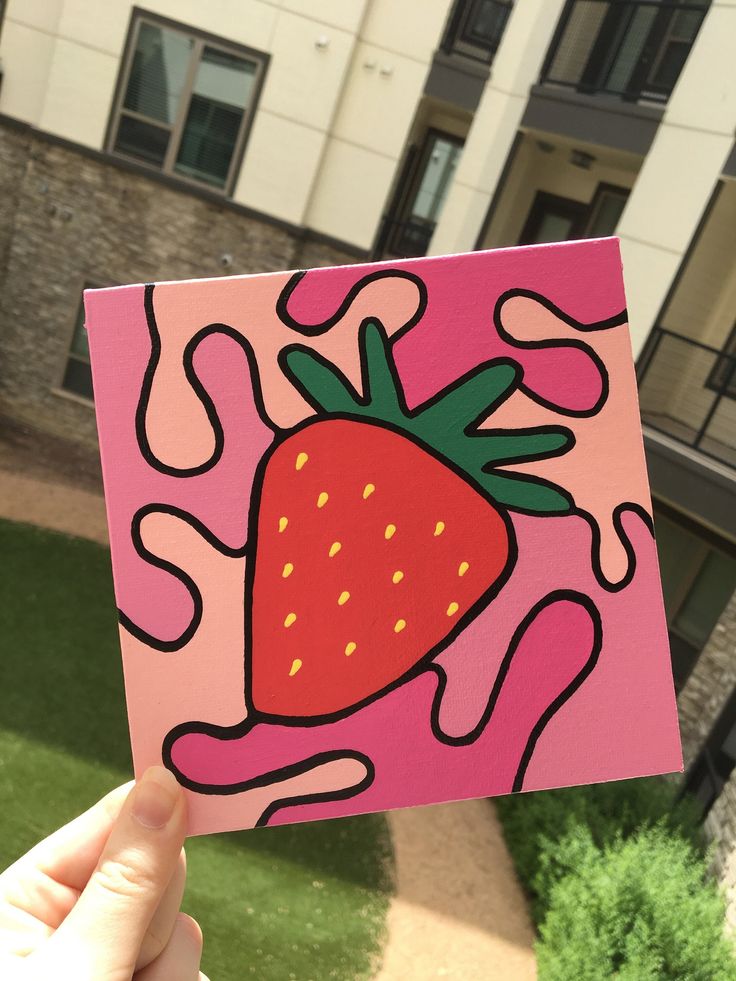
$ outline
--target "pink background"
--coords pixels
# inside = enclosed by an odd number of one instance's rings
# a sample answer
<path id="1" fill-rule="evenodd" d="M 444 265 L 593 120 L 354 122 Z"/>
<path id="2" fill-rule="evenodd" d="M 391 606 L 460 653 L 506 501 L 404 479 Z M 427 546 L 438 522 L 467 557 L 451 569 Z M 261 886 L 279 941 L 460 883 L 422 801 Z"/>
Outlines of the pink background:
<path id="1" fill-rule="evenodd" d="M 592 598 L 603 619 L 603 648 L 593 673 L 542 730 L 525 776 L 524 790 L 676 770 L 682 763 L 654 541 L 636 509 L 623 512 L 623 529 L 637 559 L 630 584 L 616 588 L 629 574 L 629 557 L 612 521 L 613 508 L 625 501 L 651 512 L 627 326 L 579 333 L 528 297 L 510 298 L 501 311 L 506 332 L 520 341 L 575 339 L 591 346 L 608 368 L 611 395 L 598 414 L 581 420 L 563 413 L 593 407 L 602 391 L 598 369 L 585 351 L 559 345 L 533 350 L 502 341 L 492 323 L 493 308 L 502 292 L 518 288 L 540 292 L 570 317 L 587 323 L 615 316 L 625 307 L 617 240 L 606 240 L 307 272 L 288 302 L 289 314 L 302 323 L 316 323 L 336 312 L 350 288 L 368 273 L 387 268 L 410 271 L 426 283 L 428 303 L 421 320 L 395 343 L 396 361 L 410 405 L 417 404 L 482 360 L 511 355 L 523 365 L 525 386 L 562 410 L 562 415 L 517 392 L 488 420 L 491 426 L 567 425 L 576 432 L 577 445 L 563 457 L 518 467 L 568 488 L 591 518 L 513 516 L 519 547 L 517 568 L 498 597 L 437 660 L 447 678 L 437 717 L 448 737 L 471 732 L 482 714 L 511 636 L 534 604 L 556 589 L 575 589 Z M 243 557 L 225 555 L 199 534 L 198 521 L 229 551 L 244 546 L 253 469 L 274 435 L 256 412 L 249 363 L 240 345 L 220 333 L 204 339 L 194 354 L 194 371 L 214 402 L 225 435 L 222 459 L 200 476 L 182 478 L 159 473 L 144 461 L 135 436 L 135 413 L 151 346 L 140 285 L 85 294 L 118 606 L 136 626 L 165 642 L 180 637 L 192 618 L 192 599 L 178 579 L 141 558 L 131 544 L 130 523 L 139 507 L 156 504 L 171 505 L 197 520 L 153 511 L 140 524 L 145 548 L 191 575 L 203 598 L 202 623 L 188 644 L 174 653 L 158 652 L 120 628 L 135 770 L 161 760 L 161 740 L 173 725 L 195 719 L 227 727 L 243 720 Z M 306 730 L 259 725 L 246 738 L 226 746 L 192 735 L 180 750 L 191 775 L 210 782 L 242 780 L 330 749 L 361 751 L 373 760 L 377 774 L 371 787 L 349 800 L 307 803 L 276 810 L 270 824 L 509 791 L 512 771 L 532 724 L 591 654 L 591 620 L 582 606 L 566 601 L 549 606 L 529 625 L 486 731 L 470 746 L 449 746 L 433 737 L 429 715 L 439 676 L 432 670 L 336 724 Z M 295 340 L 315 347 L 359 385 L 356 331 L 364 316 L 376 316 L 391 334 L 402 328 L 418 309 L 419 293 L 413 280 L 396 276 L 367 283 L 338 322 L 323 335 L 307 339 L 279 321 L 275 302 L 292 274 L 279 274 L 156 285 L 153 302 L 162 347 L 145 421 L 148 441 L 157 460 L 175 469 L 200 466 L 211 457 L 215 438 L 202 405 L 184 375 L 181 356 L 188 339 L 209 323 L 224 323 L 248 340 L 255 354 L 266 411 L 274 427 L 289 427 L 312 413 L 278 368 L 278 351 Z M 229 796 L 190 794 L 191 833 L 252 826 L 271 801 L 353 787 L 366 776 L 362 763 L 346 756 L 269 787 Z M 601 533 L 595 556 L 606 578 L 601 584 L 593 574 L 593 526 Z"/>

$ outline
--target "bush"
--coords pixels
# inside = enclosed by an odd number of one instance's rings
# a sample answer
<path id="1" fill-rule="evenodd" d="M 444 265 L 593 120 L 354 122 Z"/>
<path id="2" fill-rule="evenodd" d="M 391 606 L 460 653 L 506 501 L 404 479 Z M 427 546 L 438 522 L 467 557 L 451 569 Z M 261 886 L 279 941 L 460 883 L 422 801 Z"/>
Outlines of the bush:
<path id="1" fill-rule="evenodd" d="M 704 881 L 704 863 L 694 847 L 681 837 L 659 827 L 642 830 L 627 840 L 619 839 L 600 849 L 591 836 L 583 827 L 565 836 L 557 845 L 561 862 L 571 870 L 550 887 L 548 914 L 542 925 L 537 950 L 540 981 L 690 981 L 733 981 L 736 977 L 736 962 L 723 935 L 724 905 L 714 885 Z"/>
<path id="2" fill-rule="evenodd" d="M 559 843 L 563 838 L 568 840 L 579 829 L 584 829 L 593 845 L 600 848 L 620 838 L 629 838 L 643 828 L 661 825 L 671 833 L 691 843 L 696 850 L 703 850 L 696 811 L 688 800 L 676 801 L 676 791 L 673 784 L 661 778 L 656 777 L 508 796 L 496 800 L 497 811 L 504 827 L 504 835 L 520 878 L 531 898 L 535 919 L 541 919 L 546 908 L 549 891 L 553 884 L 575 864 L 570 850 L 560 850 Z"/>

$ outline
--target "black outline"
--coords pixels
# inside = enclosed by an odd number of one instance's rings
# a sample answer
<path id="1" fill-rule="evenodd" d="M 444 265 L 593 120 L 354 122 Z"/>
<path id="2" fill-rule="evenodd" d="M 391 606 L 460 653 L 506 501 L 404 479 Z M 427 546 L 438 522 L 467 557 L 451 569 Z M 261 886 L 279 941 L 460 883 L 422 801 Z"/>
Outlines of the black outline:
<path id="1" fill-rule="evenodd" d="M 519 387 L 529 399 L 558 414 L 575 418 L 584 418 L 596 415 L 607 401 L 609 392 L 609 375 L 604 363 L 598 354 L 587 343 L 569 338 L 551 338 L 542 340 L 526 341 L 517 339 L 504 328 L 502 317 L 502 308 L 507 300 L 517 297 L 522 297 L 536 301 L 573 329 L 583 333 L 610 329 L 627 323 L 628 315 L 626 307 L 619 313 L 606 319 L 586 324 L 568 315 L 544 295 L 528 289 L 514 288 L 506 291 L 499 296 L 494 307 L 493 320 L 498 335 L 509 345 L 524 350 L 558 348 L 574 348 L 583 352 L 592 360 L 600 375 L 601 381 L 601 394 L 592 408 L 587 410 L 573 410 L 564 408 L 544 398 L 525 385 L 522 380 Z"/>
<path id="2" fill-rule="evenodd" d="M 468 746 L 475 742 L 484 732 L 492 716 L 504 686 L 513 659 L 526 632 L 544 609 L 562 600 L 573 602 L 586 609 L 594 623 L 594 639 L 591 652 L 585 664 L 572 681 L 548 706 L 530 732 L 518 766 L 513 785 L 513 793 L 521 789 L 525 773 L 540 735 L 552 717 L 581 686 L 596 666 L 602 647 L 603 631 L 601 614 L 596 604 L 588 595 L 572 589 L 558 589 L 547 594 L 534 605 L 521 620 L 515 630 L 501 664 L 485 709 L 473 729 L 463 736 L 450 736 L 441 729 L 439 719 L 441 703 L 447 684 L 447 673 L 441 665 L 434 664 L 429 669 L 437 675 L 439 682 L 433 699 L 430 716 L 431 730 L 438 741 L 450 746 Z"/>
<path id="3" fill-rule="evenodd" d="M 282 807 L 295 805 L 348 799 L 361 793 L 373 783 L 375 778 L 375 767 L 373 761 L 362 752 L 350 749 L 325 751 L 233 784 L 206 784 L 191 780 L 177 768 L 172 759 L 171 752 L 173 745 L 181 736 L 194 733 L 204 734 L 221 741 L 229 741 L 242 738 L 250 732 L 262 719 L 247 718 L 240 723 L 230 727 L 220 726 L 204 722 L 192 722 L 182 723 L 172 728 L 165 737 L 162 746 L 162 761 L 183 787 L 204 795 L 228 796 L 269 786 L 303 774 L 321 765 L 338 760 L 352 759 L 363 764 L 367 772 L 363 779 L 350 787 L 309 794 L 297 794 L 278 799 L 269 803 L 257 821 L 255 827 L 265 826 L 272 815 Z"/>
<path id="4" fill-rule="evenodd" d="M 623 527 L 622 516 L 627 511 L 635 513 L 644 523 L 650 533 L 654 538 L 654 523 L 651 514 L 640 504 L 633 502 L 625 501 L 617 505 L 612 512 L 612 523 L 619 539 L 626 553 L 628 561 L 627 571 L 622 579 L 614 584 L 604 576 L 600 562 L 601 531 L 599 523 L 590 512 L 577 507 L 573 513 L 577 516 L 583 518 L 590 527 L 592 536 L 591 547 L 591 564 L 593 573 L 597 582 L 602 588 L 611 593 L 616 593 L 628 586 L 633 579 L 637 569 L 637 557 L 633 546 Z"/>
<path id="5" fill-rule="evenodd" d="M 163 641 L 155 637 L 133 622 L 122 609 L 118 609 L 119 622 L 132 636 L 156 650 L 165 653 L 171 653 L 179 650 L 191 640 L 199 627 L 203 613 L 203 603 L 200 590 L 189 574 L 173 563 L 151 552 L 143 543 L 140 528 L 143 519 L 152 513 L 169 514 L 187 523 L 210 545 L 223 555 L 234 558 L 246 556 L 248 549 L 248 543 L 236 548 L 227 546 L 213 535 L 203 523 L 189 512 L 172 505 L 160 503 L 150 503 L 136 510 L 131 521 L 131 539 L 136 553 L 147 564 L 169 573 L 183 585 L 189 594 L 194 606 L 194 610 L 191 621 L 185 630 L 179 637 L 169 641 Z"/>
<path id="6" fill-rule="evenodd" d="M 161 343 L 154 310 L 153 299 L 155 284 L 146 284 L 144 291 L 144 303 L 151 344 L 151 351 L 141 386 L 141 393 L 136 411 L 135 422 L 137 440 L 141 454 L 149 466 L 157 471 L 171 476 L 184 478 L 201 475 L 214 467 L 220 460 L 224 447 L 224 436 L 222 425 L 211 397 L 200 381 L 193 366 L 193 358 L 199 344 L 214 333 L 223 334 L 238 344 L 245 353 L 249 368 L 254 402 L 260 418 L 271 431 L 275 431 L 275 427 L 265 410 L 257 361 L 252 345 L 242 334 L 227 324 L 212 323 L 202 328 L 190 338 L 185 347 L 182 357 L 185 377 L 204 408 L 215 437 L 215 447 L 209 459 L 200 465 L 188 468 L 176 468 L 163 463 L 154 455 L 147 438 L 146 418 L 154 376 L 160 359 Z"/>
<path id="7" fill-rule="evenodd" d="M 403 278 L 413 283 L 418 288 L 419 298 L 417 309 L 407 322 L 392 335 L 392 340 L 397 339 L 418 323 L 426 310 L 428 302 L 428 293 L 426 285 L 420 277 L 413 273 L 397 268 L 381 268 L 360 278 L 348 291 L 335 313 L 318 324 L 304 324 L 296 320 L 288 311 L 288 303 L 292 295 L 310 270 L 302 270 L 294 273 L 282 290 L 276 302 L 276 312 L 280 320 L 291 329 L 307 337 L 315 337 L 325 333 L 339 322 L 345 316 L 353 302 L 364 288 L 371 283 L 386 278 Z"/>

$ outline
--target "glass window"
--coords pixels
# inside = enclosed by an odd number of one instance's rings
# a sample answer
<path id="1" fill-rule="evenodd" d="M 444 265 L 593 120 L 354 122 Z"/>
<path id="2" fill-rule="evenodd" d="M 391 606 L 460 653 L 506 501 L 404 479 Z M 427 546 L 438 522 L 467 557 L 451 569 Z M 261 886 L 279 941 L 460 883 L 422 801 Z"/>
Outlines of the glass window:
<path id="1" fill-rule="evenodd" d="M 135 30 L 111 147 L 113 151 L 156 168 L 217 189 L 228 190 L 234 181 L 233 161 L 243 140 L 248 121 L 253 113 L 258 84 L 265 68 L 265 57 L 244 55 L 224 42 L 222 46 L 207 42 L 184 30 L 162 25 L 139 16 Z"/>
<path id="2" fill-rule="evenodd" d="M 435 223 L 441 211 L 462 148 L 456 140 L 437 135 L 433 138 L 422 176 L 411 209 L 411 216 Z"/>
<path id="3" fill-rule="evenodd" d="M 605 188 L 598 191 L 591 205 L 591 212 L 585 232 L 585 237 L 592 238 L 608 237 L 614 233 L 628 198 L 628 191 L 624 189 Z"/>
<path id="4" fill-rule="evenodd" d="M 81 302 L 78 310 L 73 334 L 62 381 L 62 388 L 86 399 L 93 400 L 92 378 L 87 334 L 84 324 L 84 311 L 83 302 Z"/>

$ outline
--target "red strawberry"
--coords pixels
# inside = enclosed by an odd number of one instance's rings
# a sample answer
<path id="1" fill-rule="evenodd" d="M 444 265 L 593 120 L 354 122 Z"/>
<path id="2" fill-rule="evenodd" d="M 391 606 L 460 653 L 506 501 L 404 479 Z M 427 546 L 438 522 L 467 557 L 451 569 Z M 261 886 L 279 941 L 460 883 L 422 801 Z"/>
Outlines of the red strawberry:
<path id="1" fill-rule="evenodd" d="M 360 343 L 365 395 L 361 399 L 335 367 L 304 347 L 290 348 L 281 365 L 319 414 L 285 435 L 262 461 L 251 507 L 256 555 L 249 569 L 246 594 L 250 604 L 247 676 L 249 705 L 255 713 L 295 722 L 348 712 L 406 677 L 419 663 L 437 653 L 503 585 L 516 559 L 513 529 L 503 504 L 535 512 L 565 512 L 571 500 L 550 484 L 491 471 L 488 462 L 536 458 L 563 451 L 569 443 L 568 431 L 551 427 L 520 432 L 472 431 L 475 419 L 486 417 L 519 380 L 518 366 L 508 361 L 487 362 L 417 410 L 408 411 L 382 327 L 368 320 L 361 329 Z"/>

